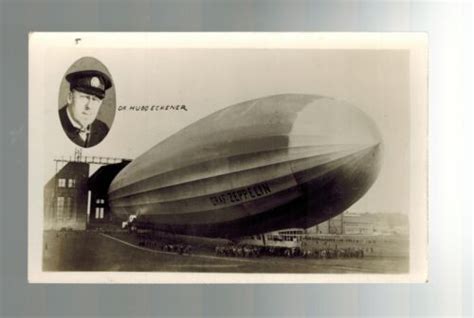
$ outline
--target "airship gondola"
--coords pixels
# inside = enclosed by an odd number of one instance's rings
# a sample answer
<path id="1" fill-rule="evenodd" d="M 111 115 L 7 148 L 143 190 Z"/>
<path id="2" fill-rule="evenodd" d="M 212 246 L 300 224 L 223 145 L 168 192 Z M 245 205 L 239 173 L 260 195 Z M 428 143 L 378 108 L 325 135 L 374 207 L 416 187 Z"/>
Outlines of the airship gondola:
<path id="1" fill-rule="evenodd" d="M 114 179 L 109 188 L 109 204 L 113 213 L 124 219 L 134 214 L 139 224 L 159 230 L 180 234 L 231 238 L 293 227 L 308 228 L 343 212 L 364 195 L 375 181 L 380 168 L 382 146 L 380 134 L 374 122 L 364 113 L 354 106 L 328 97 L 298 94 L 283 94 L 256 99 L 227 107 L 199 120 L 159 143 L 127 165 Z"/>

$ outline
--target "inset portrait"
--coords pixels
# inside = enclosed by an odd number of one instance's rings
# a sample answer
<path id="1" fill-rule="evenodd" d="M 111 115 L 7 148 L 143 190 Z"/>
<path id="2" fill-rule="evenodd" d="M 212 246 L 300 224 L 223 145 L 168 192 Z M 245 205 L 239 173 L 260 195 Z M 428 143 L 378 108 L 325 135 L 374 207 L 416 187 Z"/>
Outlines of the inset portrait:
<path id="1" fill-rule="evenodd" d="M 85 148 L 96 146 L 107 136 L 111 128 L 115 114 L 115 90 L 111 76 L 106 67 L 100 62 L 94 58 L 90 57 L 83 57 L 74 63 L 67 71 L 61 83 L 59 98 L 59 118 L 64 131 L 69 139 L 78 146 Z"/>

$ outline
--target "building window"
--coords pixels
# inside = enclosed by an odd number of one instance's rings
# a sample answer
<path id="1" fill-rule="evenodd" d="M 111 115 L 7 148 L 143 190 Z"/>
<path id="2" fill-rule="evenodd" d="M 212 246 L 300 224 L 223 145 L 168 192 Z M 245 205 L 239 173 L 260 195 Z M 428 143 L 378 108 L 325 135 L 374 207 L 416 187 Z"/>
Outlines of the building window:
<path id="1" fill-rule="evenodd" d="M 75 181 L 77 180 L 73 179 L 68 179 L 68 187 L 71 188 L 75 188 Z"/>
<path id="2" fill-rule="evenodd" d="M 59 178 L 58 181 L 58 187 L 64 188 L 66 185 L 66 179 L 62 178 Z"/>
<path id="3" fill-rule="evenodd" d="M 64 212 L 64 208 L 65 198 L 63 197 L 57 197 L 56 212 L 56 216 L 59 220 L 60 219 L 63 217 Z"/>
<path id="4" fill-rule="evenodd" d="M 65 199 L 65 203 L 64 207 L 65 215 L 67 218 L 72 218 L 73 214 L 73 209 L 72 198 L 70 197 L 66 197 Z"/>
<path id="5" fill-rule="evenodd" d="M 104 217 L 104 208 L 102 207 L 96 207 L 95 212 L 95 219 L 103 219 Z"/>
<path id="6" fill-rule="evenodd" d="M 95 201 L 96 205 L 95 212 L 95 219 L 103 219 L 104 217 L 104 209 L 105 199 L 99 198 L 98 197 Z"/>

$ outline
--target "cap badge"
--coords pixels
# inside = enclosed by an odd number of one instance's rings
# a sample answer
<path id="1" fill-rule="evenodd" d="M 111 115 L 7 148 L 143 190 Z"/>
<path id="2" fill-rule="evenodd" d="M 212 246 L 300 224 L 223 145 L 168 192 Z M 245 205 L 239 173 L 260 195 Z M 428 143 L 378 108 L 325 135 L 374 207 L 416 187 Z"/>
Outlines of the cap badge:
<path id="1" fill-rule="evenodd" d="M 90 83 L 91 86 L 97 88 L 100 86 L 100 81 L 98 77 L 92 77 Z"/>

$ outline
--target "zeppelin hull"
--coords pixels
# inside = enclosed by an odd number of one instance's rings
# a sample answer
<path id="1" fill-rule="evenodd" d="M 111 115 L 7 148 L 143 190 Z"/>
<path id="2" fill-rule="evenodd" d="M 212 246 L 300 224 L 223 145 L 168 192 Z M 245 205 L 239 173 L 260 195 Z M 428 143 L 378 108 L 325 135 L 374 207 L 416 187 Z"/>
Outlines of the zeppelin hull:
<path id="1" fill-rule="evenodd" d="M 137 215 L 137 220 L 143 224 L 161 230 L 184 234 L 226 237 L 232 237 L 292 227 L 310 227 L 342 212 L 359 199 L 370 187 L 378 174 L 381 155 L 381 139 L 375 126 L 369 118 L 355 107 L 328 98 L 309 95 L 288 94 L 267 97 L 231 106 L 202 119 L 165 140 L 135 160 L 120 172 L 109 187 L 109 203 L 113 212 L 125 218 L 129 215 Z"/>

